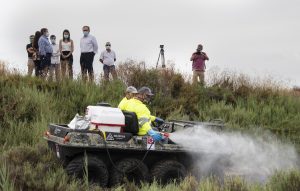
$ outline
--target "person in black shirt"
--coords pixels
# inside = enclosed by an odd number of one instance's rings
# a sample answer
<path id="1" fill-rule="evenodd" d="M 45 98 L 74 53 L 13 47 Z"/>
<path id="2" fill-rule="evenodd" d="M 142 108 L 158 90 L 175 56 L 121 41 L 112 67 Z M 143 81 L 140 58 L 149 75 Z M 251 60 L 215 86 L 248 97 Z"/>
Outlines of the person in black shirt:
<path id="1" fill-rule="evenodd" d="M 34 51 L 33 55 L 33 59 L 35 66 L 35 76 L 37 77 L 41 77 L 42 71 L 41 62 L 39 54 L 39 50 L 38 41 L 41 35 L 41 32 L 40 31 L 36 31 L 35 36 L 34 34 L 33 47 Z"/>
<path id="2" fill-rule="evenodd" d="M 31 76 L 35 67 L 35 65 L 33 59 L 34 50 L 33 45 L 34 35 L 30 35 L 30 44 L 27 44 L 26 48 L 28 56 L 28 60 L 27 64 L 28 68 L 28 76 Z"/>

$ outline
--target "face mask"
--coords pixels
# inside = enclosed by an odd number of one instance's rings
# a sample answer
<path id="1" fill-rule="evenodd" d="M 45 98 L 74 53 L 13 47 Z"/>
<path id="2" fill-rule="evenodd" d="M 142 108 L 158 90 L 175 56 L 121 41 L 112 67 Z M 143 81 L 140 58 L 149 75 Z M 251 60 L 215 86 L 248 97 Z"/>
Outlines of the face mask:
<path id="1" fill-rule="evenodd" d="M 51 39 L 51 43 L 54 44 L 55 44 L 55 40 L 53 39 Z"/>
<path id="2" fill-rule="evenodd" d="M 69 35 L 64 35 L 65 40 L 66 39 L 69 38 Z"/>
<path id="3" fill-rule="evenodd" d="M 88 31 L 83 31 L 84 36 L 87 37 L 89 33 Z"/>
<path id="4" fill-rule="evenodd" d="M 110 46 L 106 46 L 106 49 L 109 50 L 112 48 Z"/>
<path id="5" fill-rule="evenodd" d="M 152 103 L 151 102 L 151 96 L 145 95 L 143 101 L 143 103 L 148 104 Z"/>
<path id="6" fill-rule="evenodd" d="M 45 36 L 48 37 L 49 37 L 49 32 L 46 32 Z"/>

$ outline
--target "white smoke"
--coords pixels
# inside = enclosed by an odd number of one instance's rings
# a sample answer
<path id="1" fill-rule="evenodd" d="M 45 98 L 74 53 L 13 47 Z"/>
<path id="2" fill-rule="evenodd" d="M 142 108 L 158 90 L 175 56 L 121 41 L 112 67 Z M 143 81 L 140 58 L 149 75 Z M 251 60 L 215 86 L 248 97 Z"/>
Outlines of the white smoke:
<path id="1" fill-rule="evenodd" d="M 230 175 L 236 175 L 243 176 L 246 180 L 263 182 L 264 181 L 277 170 L 288 170 L 297 168 L 298 156 L 294 147 L 290 145 L 282 143 L 272 136 L 252 136 L 239 133 L 231 133 L 218 131 L 218 132 L 202 126 L 196 126 L 172 133 L 170 137 L 172 141 L 184 147 L 192 152 L 195 156 L 197 172 L 202 175 L 206 175 L 211 172 L 215 171 L 216 175 L 221 172 Z M 200 153 L 198 155 L 194 153 Z"/>

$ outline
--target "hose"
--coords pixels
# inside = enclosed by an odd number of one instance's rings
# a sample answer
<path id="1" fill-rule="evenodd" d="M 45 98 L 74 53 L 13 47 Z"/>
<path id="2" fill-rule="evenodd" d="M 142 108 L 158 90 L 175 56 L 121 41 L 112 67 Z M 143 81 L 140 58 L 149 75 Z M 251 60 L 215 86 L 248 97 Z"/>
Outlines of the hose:
<path id="1" fill-rule="evenodd" d="M 128 173 L 133 171 L 139 167 L 139 164 L 138 164 L 134 167 L 131 169 L 126 171 L 126 172 L 122 170 L 118 169 L 118 168 L 113 161 L 110 154 L 109 150 L 107 146 L 107 142 L 108 141 L 104 140 L 105 149 L 106 149 L 108 157 L 113 167 L 118 171 L 124 174 L 122 175 L 125 175 L 125 173 Z M 151 148 L 154 143 L 154 141 L 147 150 L 142 159 L 141 162 L 145 162 L 144 161 L 146 158 L 151 149 Z"/>

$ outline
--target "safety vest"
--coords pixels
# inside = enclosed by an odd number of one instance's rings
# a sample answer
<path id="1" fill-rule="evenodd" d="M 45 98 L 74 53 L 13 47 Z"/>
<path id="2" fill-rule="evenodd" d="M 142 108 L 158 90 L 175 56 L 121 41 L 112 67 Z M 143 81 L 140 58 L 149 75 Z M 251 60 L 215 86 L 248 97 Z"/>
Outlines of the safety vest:
<path id="1" fill-rule="evenodd" d="M 125 110 L 127 104 L 129 100 L 125 97 L 124 97 L 119 104 L 118 107 L 119 108 L 122 110 Z"/>
<path id="2" fill-rule="evenodd" d="M 125 108 L 124 109 L 124 110 L 137 113 L 136 114 L 138 119 L 139 129 L 138 135 L 145 135 L 151 129 L 151 115 L 149 110 L 146 106 L 146 105 L 141 102 L 140 100 L 133 98 L 129 100 L 128 100 Z"/>

